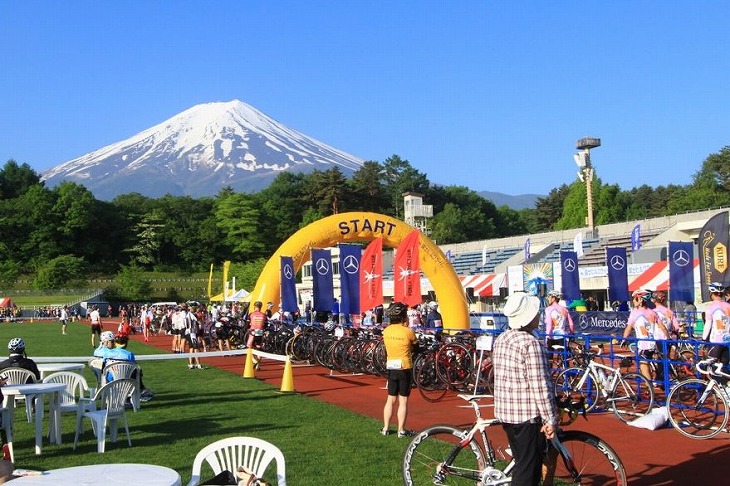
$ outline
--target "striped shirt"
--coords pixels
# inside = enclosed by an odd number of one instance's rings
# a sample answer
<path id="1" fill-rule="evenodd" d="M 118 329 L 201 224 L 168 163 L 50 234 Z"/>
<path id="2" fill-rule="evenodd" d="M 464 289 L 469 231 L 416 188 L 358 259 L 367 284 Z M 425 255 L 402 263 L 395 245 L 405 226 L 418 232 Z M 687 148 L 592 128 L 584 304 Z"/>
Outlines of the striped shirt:
<path id="1" fill-rule="evenodd" d="M 495 417 L 504 423 L 517 424 L 539 419 L 545 424 L 557 425 L 558 419 L 552 386 L 548 373 L 548 367 L 543 346 L 532 334 L 519 330 L 507 330 L 495 339 L 492 355 L 494 370 L 494 379 Z"/>

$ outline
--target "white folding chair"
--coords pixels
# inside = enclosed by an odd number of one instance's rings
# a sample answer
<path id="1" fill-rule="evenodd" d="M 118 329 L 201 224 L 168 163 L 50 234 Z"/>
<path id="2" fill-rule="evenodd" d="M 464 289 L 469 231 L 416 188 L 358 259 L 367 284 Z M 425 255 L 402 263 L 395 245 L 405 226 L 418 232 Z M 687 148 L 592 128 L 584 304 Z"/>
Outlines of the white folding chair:
<path id="1" fill-rule="evenodd" d="M 101 384 L 102 386 L 109 382 L 119 379 L 132 379 L 136 381 L 136 385 L 131 401 L 135 412 L 140 409 L 141 399 L 141 367 L 135 363 L 124 361 L 109 361 L 103 368 L 101 372 Z"/>
<path id="2" fill-rule="evenodd" d="M 285 462 L 283 454 L 278 447 L 261 439 L 250 437 L 232 437 L 216 441 L 203 448 L 195 457 L 192 469 L 192 477 L 187 486 L 197 486 L 200 482 L 200 477 L 203 461 L 207 461 L 215 476 L 226 470 L 235 473 L 240 465 L 246 467 L 258 477 L 262 478 L 272 460 L 276 462 L 277 485 L 286 486 L 285 469 Z"/>
<path id="3" fill-rule="evenodd" d="M 99 389 L 93 398 L 80 398 L 77 410 L 76 432 L 74 442 L 74 450 L 77 446 L 79 436 L 83 431 L 83 418 L 86 417 L 90 419 L 97 436 L 97 451 L 102 454 L 105 450 L 106 429 L 108 424 L 110 429 L 110 440 L 116 443 L 118 428 L 118 421 L 122 419 L 127 437 L 128 444 L 131 448 L 131 439 L 125 412 L 125 405 L 127 398 L 133 394 L 136 386 L 136 381 L 132 379 L 119 379 L 110 382 Z M 86 407 L 90 401 L 95 408 L 89 411 Z M 98 400 L 101 406 L 97 410 L 95 406 Z"/>
<path id="4" fill-rule="evenodd" d="M 0 371 L 0 377 L 6 378 L 6 385 L 12 385 L 30 384 L 36 382 L 36 376 L 32 371 L 22 368 L 12 367 Z M 13 406 L 19 401 L 25 401 L 26 407 L 26 413 L 28 422 L 32 422 L 33 418 L 32 407 L 33 400 L 26 400 L 26 397 L 22 395 L 16 395 Z M 8 405 L 6 396 L 3 402 L 3 407 L 7 407 Z"/>

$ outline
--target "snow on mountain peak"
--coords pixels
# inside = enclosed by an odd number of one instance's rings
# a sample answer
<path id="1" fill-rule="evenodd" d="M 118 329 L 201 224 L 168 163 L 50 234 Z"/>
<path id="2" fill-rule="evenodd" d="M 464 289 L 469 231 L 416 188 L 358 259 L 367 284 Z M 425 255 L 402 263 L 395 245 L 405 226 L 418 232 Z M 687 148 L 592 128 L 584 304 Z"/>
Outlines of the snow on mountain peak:
<path id="1" fill-rule="evenodd" d="M 214 102 L 197 105 L 131 137 L 59 165 L 41 175 L 47 185 L 52 186 L 64 180 L 74 181 L 84 185 L 100 199 L 110 199 L 117 195 L 132 192 L 139 192 L 150 197 L 157 197 L 166 194 L 200 196 L 216 194 L 221 188 L 228 185 L 238 190 L 253 190 L 262 188 L 281 171 L 309 172 L 316 169 L 325 170 L 335 165 L 348 175 L 362 167 L 362 160 L 332 147 L 279 123 L 248 104 L 238 100 L 226 102 Z"/>

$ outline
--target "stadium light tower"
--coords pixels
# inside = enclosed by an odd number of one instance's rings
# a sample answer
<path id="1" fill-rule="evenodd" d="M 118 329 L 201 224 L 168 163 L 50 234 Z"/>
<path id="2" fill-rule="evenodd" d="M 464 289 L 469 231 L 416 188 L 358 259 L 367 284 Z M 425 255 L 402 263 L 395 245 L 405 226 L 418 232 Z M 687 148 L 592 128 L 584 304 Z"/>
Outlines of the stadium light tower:
<path id="1" fill-rule="evenodd" d="M 601 146 L 601 139 L 592 137 L 583 137 L 576 142 L 576 148 L 583 151 L 574 155 L 574 159 L 579 169 L 578 176 L 581 181 L 586 183 L 587 207 L 587 224 L 592 238 L 594 235 L 593 207 L 592 194 L 592 183 L 594 172 L 591 162 L 590 155 L 590 150 L 597 147 Z"/>

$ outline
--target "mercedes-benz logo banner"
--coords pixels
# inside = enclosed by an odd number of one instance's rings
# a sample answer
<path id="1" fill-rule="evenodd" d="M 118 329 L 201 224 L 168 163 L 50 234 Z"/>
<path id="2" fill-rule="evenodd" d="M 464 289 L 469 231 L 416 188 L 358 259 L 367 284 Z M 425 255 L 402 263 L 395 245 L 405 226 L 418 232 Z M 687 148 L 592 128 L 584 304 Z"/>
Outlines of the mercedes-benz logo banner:
<path id="1" fill-rule="evenodd" d="M 627 253 L 625 248 L 621 247 L 606 247 L 606 261 L 608 273 L 608 279 L 609 287 L 608 292 L 610 301 L 626 301 L 630 300 L 628 287 L 627 258 Z"/>
<path id="2" fill-rule="evenodd" d="M 333 276 L 330 250 L 320 249 L 311 249 L 312 265 L 313 287 L 313 298 L 314 310 L 327 313 L 332 312 L 334 297 L 333 280 Z"/>
<path id="3" fill-rule="evenodd" d="M 670 293 L 669 297 L 672 302 L 685 302 L 694 301 L 694 255 L 692 242 L 674 242 L 670 241 L 668 246 L 669 274 L 669 285 Z"/>
<path id="4" fill-rule="evenodd" d="M 352 314 L 360 314 L 360 266 L 362 250 L 361 245 L 345 244 L 338 244 L 340 255 L 340 283 L 341 287 L 340 310 L 341 314 L 351 315 Z"/>
<path id="5" fill-rule="evenodd" d="M 572 251 L 560 251 L 560 257 L 562 272 L 562 291 L 563 295 L 566 300 L 574 300 L 582 297 L 579 282 L 578 259 L 576 252 Z"/>

